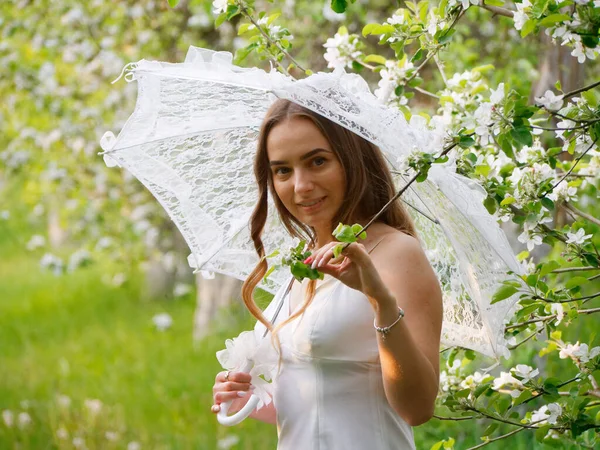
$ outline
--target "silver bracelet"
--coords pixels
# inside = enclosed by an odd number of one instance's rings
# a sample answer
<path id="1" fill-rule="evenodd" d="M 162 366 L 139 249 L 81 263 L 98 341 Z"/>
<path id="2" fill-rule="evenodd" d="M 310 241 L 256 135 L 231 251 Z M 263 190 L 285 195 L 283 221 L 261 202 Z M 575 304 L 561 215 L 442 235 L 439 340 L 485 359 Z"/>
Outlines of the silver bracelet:
<path id="1" fill-rule="evenodd" d="M 373 324 L 376 331 L 381 333 L 382 335 L 382 340 L 385 340 L 386 336 L 390 331 L 392 327 L 398 323 L 404 316 L 404 311 L 402 308 L 398 307 L 398 311 L 399 313 L 398 317 L 395 322 L 390 325 L 386 327 L 378 327 L 375 323 L 375 318 Z"/>

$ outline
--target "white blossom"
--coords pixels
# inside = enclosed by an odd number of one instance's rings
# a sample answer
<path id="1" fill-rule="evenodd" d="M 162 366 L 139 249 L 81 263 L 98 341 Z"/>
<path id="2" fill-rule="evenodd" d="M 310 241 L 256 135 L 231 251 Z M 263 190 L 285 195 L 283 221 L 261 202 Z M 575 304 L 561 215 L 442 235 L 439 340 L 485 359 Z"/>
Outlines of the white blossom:
<path id="1" fill-rule="evenodd" d="M 586 343 L 580 344 L 578 340 L 575 344 L 567 344 L 562 346 L 558 356 L 562 359 L 569 358 L 576 359 L 583 363 L 585 363 L 594 358 L 600 354 L 600 347 L 595 347 L 590 350 Z"/>
<path id="2" fill-rule="evenodd" d="M 333 11 L 330 5 L 330 1 L 326 0 L 323 5 L 322 12 L 323 17 L 327 20 L 331 22 L 340 22 L 345 20 L 346 18 L 346 14 L 344 13 L 337 13 Z"/>
<path id="3" fill-rule="evenodd" d="M 174 289 L 173 293 L 174 297 L 181 297 L 187 295 L 192 289 L 190 285 L 185 283 L 176 283 L 174 287 Z"/>
<path id="4" fill-rule="evenodd" d="M 566 242 L 568 243 L 582 245 L 590 238 L 591 238 L 593 234 L 585 235 L 585 229 L 581 228 L 574 233 L 570 232 L 567 232 L 567 236 L 568 238 Z"/>
<path id="5" fill-rule="evenodd" d="M 69 435 L 68 431 L 63 427 L 61 427 L 57 429 L 55 433 L 57 438 L 63 440 L 64 440 L 68 439 Z"/>
<path id="6" fill-rule="evenodd" d="M 161 313 L 153 316 L 152 320 L 156 327 L 159 331 L 164 331 L 171 327 L 173 322 L 173 320 L 171 316 L 167 313 Z"/>
<path id="7" fill-rule="evenodd" d="M 494 105 L 498 104 L 504 99 L 505 93 L 504 83 L 501 83 L 498 85 L 496 90 L 490 89 L 491 94 L 490 97 L 490 102 Z"/>
<path id="8" fill-rule="evenodd" d="M 477 371 L 472 374 L 467 376 L 462 382 L 461 380 L 460 386 L 464 389 L 469 388 L 473 388 L 477 386 L 483 382 L 488 376 Z"/>
<path id="9" fill-rule="evenodd" d="M 552 193 L 545 195 L 549 198 L 555 202 L 560 200 L 569 201 L 576 199 L 577 195 L 577 188 L 570 186 L 566 180 L 562 180 L 558 185 L 554 187 Z"/>
<path id="10" fill-rule="evenodd" d="M 2 418 L 5 424 L 8 428 L 12 427 L 14 423 L 14 415 L 12 411 L 10 410 L 3 410 L 2 413 Z"/>
<path id="11" fill-rule="evenodd" d="M 531 422 L 537 422 L 541 425 L 546 423 L 555 424 L 557 423 L 558 418 L 562 413 L 562 409 L 560 405 L 556 403 L 552 403 L 543 406 L 532 413 Z"/>
<path id="12" fill-rule="evenodd" d="M 517 379 L 507 372 L 501 372 L 500 376 L 494 379 L 492 389 L 497 391 L 505 387 L 512 388 L 510 394 L 514 399 L 520 395 L 520 390 L 524 387 L 522 382 Z"/>
<path id="13" fill-rule="evenodd" d="M 523 364 L 519 364 L 513 368 L 511 368 L 511 372 L 515 375 L 521 378 L 521 381 L 523 384 L 528 382 L 538 375 L 539 375 L 539 370 Z"/>
<path id="14" fill-rule="evenodd" d="M 67 395 L 63 395 L 61 394 L 57 396 L 57 404 L 62 408 L 67 409 L 70 407 L 71 403 L 71 399 Z"/>
<path id="15" fill-rule="evenodd" d="M 77 449 L 84 449 L 86 448 L 84 439 L 80 437 L 74 437 L 72 441 L 72 445 Z"/>
<path id="16" fill-rule="evenodd" d="M 532 251 L 535 247 L 541 245 L 543 242 L 543 238 L 541 234 L 533 232 L 530 230 L 524 230 L 518 237 L 518 241 L 522 243 L 526 244 L 528 251 Z"/>
<path id="17" fill-rule="evenodd" d="M 38 235 L 37 234 L 32 236 L 26 245 L 27 250 L 32 251 L 42 247 L 46 245 L 46 241 L 44 236 Z"/>
<path id="18" fill-rule="evenodd" d="M 400 80 L 406 78 L 406 72 L 415 66 L 410 62 L 406 62 L 401 65 L 396 60 L 388 60 L 385 64 L 385 68 L 380 71 L 380 75 L 381 79 L 378 83 L 378 89 L 374 90 L 374 95 L 383 103 L 387 103 L 391 101 L 395 101 L 400 105 L 405 105 L 408 103 L 408 99 L 403 95 L 397 96 L 395 90 L 398 85 Z"/>
<path id="19" fill-rule="evenodd" d="M 327 49 L 324 58 L 328 63 L 327 67 L 334 69 L 338 67 L 351 67 L 353 58 L 357 58 L 360 54 L 356 47 L 357 41 L 355 37 L 346 33 L 336 33 L 333 38 L 329 38 L 323 46 Z"/>
<path id="20" fill-rule="evenodd" d="M 213 8 L 213 13 L 216 14 L 220 14 L 227 11 L 228 5 L 228 0 L 214 0 L 212 4 Z"/>
<path id="21" fill-rule="evenodd" d="M 103 405 L 101 401 L 98 399 L 85 399 L 84 404 L 85 408 L 93 415 L 97 415 L 101 410 Z"/>
<path id="22" fill-rule="evenodd" d="M 91 261 L 91 254 L 87 250 L 83 249 L 79 249 L 72 254 L 69 259 L 67 270 L 69 272 L 73 272 L 78 268 L 85 265 Z"/>
<path id="23" fill-rule="evenodd" d="M 551 90 L 547 90 L 542 97 L 536 97 L 535 100 L 537 102 L 542 106 L 543 106 L 550 110 L 554 111 L 558 110 L 562 107 L 564 95 L 555 95 Z"/>
<path id="24" fill-rule="evenodd" d="M 110 441 L 114 442 L 118 440 L 119 436 L 120 435 L 116 432 L 112 431 L 106 431 L 105 434 L 105 438 L 109 441 Z"/>
<path id="25" fill-rule="evenodd" d="M 40 260 L 40 267 L 51 270 L 56 276 L 61 275 L 63 271 L 64 265 L 63 261 L 58 257 L 50 253 L 46 253 Z"/>
<path id="26" fill-rule="evenodd" d="M 32 422 L 31 416 L 26 412 L 22 412 L 18 414 L 18 423 L 20 428 L 25 428 L 31 424 Z"/>
<path id="27" fill-rule="evenodd" d="M 516 3 L 515 5 L 517 9 L 513 14 L 514 25 L 516 30 L 521 30 L 523 26 L 528 19 L 527 13 L 526 13 L 525 9 L 532 6 L 530 0 L 524 0 L 520 3 Z"/>
<path id="28" fill-rule="evenodd" d="M 559 325 L 563 319 L 565 314 L 563 305 L 559 303 L 552 303 L 550 309 L 552 314 L 554 314 L 557 316 L 557 320 L 555 321 L 555 325 Z"/>
<path id="29" fill-rule="evenodd" d="M 141 445 L 136 441 L 130 441 L 127 446 L 127 450 L 141 450 Z"/>
<path id="30" fill-rule="evenodd" d="M 239 443 L 240 439 L 237 435 L 228 435 L 223 438 L 219 439 L 217 443 L 217 448 L 220 450 L 226 450 Z"/>

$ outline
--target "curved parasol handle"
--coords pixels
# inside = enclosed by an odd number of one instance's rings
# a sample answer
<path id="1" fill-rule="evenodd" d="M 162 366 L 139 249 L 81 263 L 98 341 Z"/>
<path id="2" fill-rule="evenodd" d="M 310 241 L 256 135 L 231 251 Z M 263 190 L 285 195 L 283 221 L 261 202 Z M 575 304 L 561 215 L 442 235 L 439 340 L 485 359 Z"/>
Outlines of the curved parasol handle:
<path id="1" fill-rule="evenodd" d="M 239 411 L 231 416 L 226 415 L 232 403 L 232 401 L 225 402 L 221 404 L 221 408 L 217 415 L 217 419 L 220 424 L 227 426 L 232 426 L 240 423 L 249 416 L 259 403 L 260 399 L 257 395 L 252 394 L 250 398 L 243 408 Z M 247 360 L 246 365 L 239 370 L 243 372 L 248 372 L 252 366 L 252 361 Z"/>

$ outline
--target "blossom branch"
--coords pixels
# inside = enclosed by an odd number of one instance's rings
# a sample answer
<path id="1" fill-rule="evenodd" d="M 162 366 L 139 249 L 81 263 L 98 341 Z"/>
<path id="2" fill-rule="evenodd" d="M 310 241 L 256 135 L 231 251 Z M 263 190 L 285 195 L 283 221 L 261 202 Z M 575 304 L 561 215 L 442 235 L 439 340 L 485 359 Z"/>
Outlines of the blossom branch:
<path id="1" fill-rule="evenodd" d="M 598 86 L 600 86 L 600 81 L 591 84 L 587 86 L 582 87 L 569 92 L 563 95 L 563 99 L 567 99 L 580 93 L 594 88 Z"/>
<path id="2" fill-rule="evenodd" d="M 404 84 L 407 84 L 418 75 L 420 70 L 429 62 L 429 60 L 435 56 L 443 46 L 443 44 L 438 45 L 430 51 L 424 61 L 416 68 L 414 72 L 409 78 L 404 81 Z M 461 10 L 446 31 L 444 36 L 448 34 L 456 24 L 460 18 L 462 18 L 465 13 L 465 10 Z"/>
<path id="3" fill-rule="evenodd" d="M 456 421 L 461 421 L 468 420 L 477 419 L 477 416 L 465 416 L 457 417 L 443 416 L 435 415 L 434 413 L 433 417 L 439 420 Z"/>
<path id="4" fill-rule="evenodd" d="M 505 332 L 518 328 L 522 326 L 532 324 L 532 323 L 543 322 L 555 319 L 558 315 L 556 314 L 546 316 L 538 317 L 534 319 L 511 325 L 505 327 Z M 592 309 L 576 310 L 580 314 L 592 314 L 598 312 L 600 312 L 600 308 L 594 308 Z M 561 302 L 553 301 L 553 303 L 559 303 Z M 600 296 L 600 293 L 596 295 L 596 296 Z"/>
<path id="5" fill-rule="evenodd" d="M 488 439 L 484 442 L 475 446 L 471 447 L 466 450 L 473 450 L 481 448 L 493 442 L 503 439 L 507 438 L 520 432 L 526 429 L 526 428 L 521 427 L 523 428 L 518 428 L 510 432 L 500 436 L 494 438 Z"/>
<path id="6" fill-rule="evenodd" d="M 513 11 L 508 9 L 490 5 L 486 5 L 483 1 L 480 5 L 476 5 L 483 9 L 487 10 L 497 15 L 513 18 L 514 17 L 514 13 Z"/>
<path id="7" fill-rule="evenodd" d="M 565 201 L 562 205 L 563 207 L 574 214 L 584 218 L 593 223 L 600 226 L 600 220 L 578 209 L 571 204 Z"/>
<path id="8" fill-rule="evenodd" d="M 301 70 L 306 73 L 306 71 L 289 53 L 268 35 L 260 25 L 256 22 L 252 16 L 244 6 L 240 10 L 243 15 L 250 20 L 255 27 L 260 31 L 263 36 L 270 44 L 278 49 L 282 53 L 293 63 Z M 279 61 L 275 61 L 279 66 L 283 68 L 283 67 Z M 288 71 L 284 68 L 285 73 L 289 75 Z"/>
<path id="9" fill-rule="evenodd" d="M 600 268 L 599 267 L 589 266 L 586 266 L 582 267 L 572 267 L 557 269 L 549 273 L 561 273 L 577 271 L 585 271 L 596 270 L 600 270 Z"/>
<path id="10" fill-rule="evenodd" d="M 564 176 L 549 189 L 542 194 L 540 195 L 542 196 L 549 192 L 551 192 L 572 172 L 580 161 L 595 145 L 598 139 L 597 137 L 592 143 L 574 162 L 570 169 L 566 172 Z"/>

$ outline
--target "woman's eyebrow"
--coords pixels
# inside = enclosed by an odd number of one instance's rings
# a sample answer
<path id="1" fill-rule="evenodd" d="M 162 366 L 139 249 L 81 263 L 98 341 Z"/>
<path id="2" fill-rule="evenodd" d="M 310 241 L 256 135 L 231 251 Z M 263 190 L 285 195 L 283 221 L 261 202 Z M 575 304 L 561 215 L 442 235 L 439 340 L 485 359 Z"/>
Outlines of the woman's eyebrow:
<path id="1" fill-rule="evenodd" d="M 305 160 L 321 152 L 331 153 L 331 151 L 323 148 L 318 148 L 308 152 L 302 156 L 301 155 L 300 160 Z M 289 163 L 287 161 L 277 160 L 273 160 L 269 162 L 270 167 L 271 166 L 282 165 Z"/>

